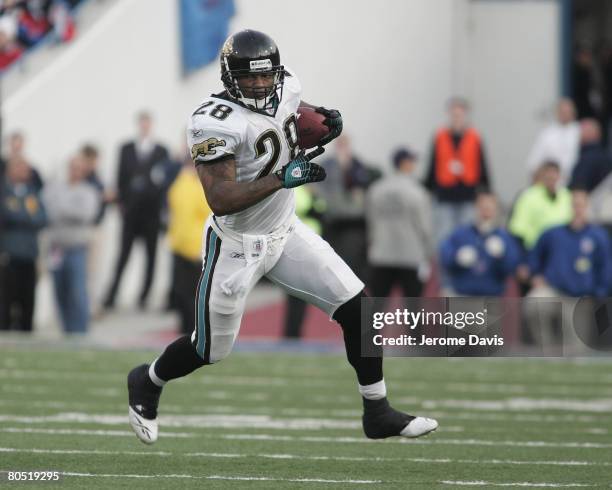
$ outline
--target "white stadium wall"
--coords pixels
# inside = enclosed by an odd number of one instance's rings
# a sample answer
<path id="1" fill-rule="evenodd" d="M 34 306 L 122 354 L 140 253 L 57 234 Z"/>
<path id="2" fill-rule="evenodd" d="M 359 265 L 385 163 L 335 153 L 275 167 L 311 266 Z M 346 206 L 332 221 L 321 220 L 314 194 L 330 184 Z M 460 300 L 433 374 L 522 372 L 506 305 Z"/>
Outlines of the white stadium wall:
<path id="1" fill-rule="evenodd" d="M 525 181 L 521 162 L 540 122 L 538 109 L 556 99 L 557 80 L 553 62 L 540 65 L 532 53 L 525 77 L 543 81 L 548 97 L 529 113 L 524 104 L 525 93 L 504 89 L 497 100 L 472 75 L 509 68 L 517 76 L 523 68 L 491 63 L 491 54 L 474 35 L 474 22 L 479 20 L 504 23 L 503 15 L 488 16 L 478 9 L 484 4 L 518 5 L 522 16 L 530 18 L 530 25 L 541 25 L 536 41 L 551 36 L 551 41 L 543 47 L 556 57 L 556 1 L 515 2 L 452 0 L 294 0 L 236 0 L 237 14 L 231 22 L 231 31 L 249 27 L 269 33 L 278 43 L 283 61 L 294 69 L 302 80 L 304 100 L 341 109 L 345 120 L 345 129 L 353 138 L 356 149 L 366 162 L 386 166 L 393 148 L 402 144 L 411 144 L 426 159 L 433 129 L 444 120 L 444 102 L 453 93 L 462 93 L 474 99 L 474 118 L 488 140 L 495 183 L 507 200 Z M 59 53 L 54 63 L 24 81 L 3 103 L 3 132 L 22 128 L 28 137 L 28 153 L 46 178 L 61 173 L 68 156 L 84 141 L 92 141 L 102 149 L 102 176 L 110 183 L 114 178 L 118 145 L 134 134 L 135 112 L 150 108 L 156 120 L 156 133 L 159 139 L 175 150 L 182 144 L 185 120 L 201 98 L 220 88 L 218 65 L 214 63 L 185 79 L 180 75 L 177 1 L 164 0 L 107 0 L 108 8 L 100 20 Z M 98 289 L 108 281 L 118 233 L 116 215 L 111 211 L 105 231 Z M 530 56 L 520 38 L 524 34 L 506 28 L 496 42 L 502 56 L 511 55 L 514 62 Z M 139 258 L 129 266 L 122 290 L 124 303 L 134 301 L 140 283 Z M 530 118 L 511 145 L 491 132 L 508 129 L 507 123 L 519 124 L 519 116 Z M 164 262 L 158 272 L 154 292 L 159 303 L 168 280 L 169 266 Z M 498 99 L 511 118 L 499 119 Z M 493 83 L 503 82 L 503 75 L 486 78 Z M 486 33 L 496 32 L 495 25 L 487 27 Z M 512 164 L 515 171 L 498 170 Z M 37 312 L 39 320 L 47 316 Z"/>
<path id="2" fill-rule="evenodd" d="M 359 151 L 375 163 L 385 161 L 394 145 L 407 142 L 421 148 L 429 138 L 432 126 L 439 121 L 442 101 L 451 93 L 452 45 L 452 0 L 390 0 L 383 2 L 347 0 L 311 0 L 307 2 L 279 0 L 236 0 L 237 13 L 231 24 L 231 31 L 249 27 L 267 32 L 277 41 L 284 61 L 298 73 L 304 88 L 304 99 L 342 109 L 348 132 L 353 135 Z M 150 108 L 156 116 L 158 136 L 172 146 L 178 145 L 187 116 L 201 98 L 220 88 L 218 64 L 212 64 L 184 80 L 180 75 L 177 2 L 165 0 L 122 0 L 114 5 L 100 22 L 60 56 L 56 66 L 50 66 L 30 90 L 27 85 L 4 103 L 5 129 L 26 128 L 32 157 L 47 175 L 54 173 L 62 161 L 82 141 L 91 140 L 102 145 L 109 178 L 114 173 L 116 146 L 134 132 L 134 113 L 143 108 Z"/>

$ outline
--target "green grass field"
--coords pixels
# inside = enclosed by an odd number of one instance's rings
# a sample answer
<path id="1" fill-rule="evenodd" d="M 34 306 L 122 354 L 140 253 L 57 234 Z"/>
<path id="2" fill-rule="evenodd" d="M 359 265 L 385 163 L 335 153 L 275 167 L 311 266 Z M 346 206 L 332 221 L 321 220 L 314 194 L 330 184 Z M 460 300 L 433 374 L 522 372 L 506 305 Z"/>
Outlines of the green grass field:
<path id="1" fill-rule="evenodd" d="M 392 403 L 399 409 L 439 418 L 439 431 L 421 440 L 367 441 L 360 429 L 360 401 L 350 369 L 341 355 L 234 354 L 227 360 L 167 386 L 162 397 L 159 442 L 149 448 L 138 441 L 127 424 L 126 372 L 135 364 L 151 360 L 154 353 L 141 352 L 0 350 L 0 471 L 53 470 L 63 472 L 60 488 L 268 488 L 361 488 L 371 481 L 385 488 L 446 488 L 454 486 L 609 487 L 612 482 L 612 361 L 445 359 L 393 359 L 386 361 L 386 377 Z M 28 488 L 53 484 L 15 483 L 10 486 Z"/>

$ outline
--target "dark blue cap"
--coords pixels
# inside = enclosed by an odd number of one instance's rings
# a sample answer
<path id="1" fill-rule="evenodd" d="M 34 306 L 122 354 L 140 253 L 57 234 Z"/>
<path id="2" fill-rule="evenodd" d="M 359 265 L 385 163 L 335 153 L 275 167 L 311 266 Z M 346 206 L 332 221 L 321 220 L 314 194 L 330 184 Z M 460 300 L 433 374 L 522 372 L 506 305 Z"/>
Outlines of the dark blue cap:
<path id="1" fill-rule="evenodd" d="M 397 168 L 399 167 L 401 161 L 406 160 L 417 160 L 417 154 L 408 148 L 400 148 L 395 151 L 392 159 L 394 167 Z"/>

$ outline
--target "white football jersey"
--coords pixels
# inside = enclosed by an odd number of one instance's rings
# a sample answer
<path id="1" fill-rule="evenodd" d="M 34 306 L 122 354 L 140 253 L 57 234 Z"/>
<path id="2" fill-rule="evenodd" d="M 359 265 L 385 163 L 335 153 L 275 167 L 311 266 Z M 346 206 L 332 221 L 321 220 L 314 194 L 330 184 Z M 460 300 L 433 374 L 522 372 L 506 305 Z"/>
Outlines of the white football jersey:
<path id="1" fill-rule="evenodd" d="M 282 99 L 274 117 L 255 112 L 220 96 L 212 96 L 205 99 L 189 118 L 187 130 L 187 139 L 193 160 L 204 165 L 226 155 L 233 155 L 236 162 L 236 182 L 250 182 L 276 171 L 290 161 L 298 153 L 296 115 L 301 98 L 301 84 L 293 72 L 286 70 Z M 267 234 L 286 224 L 293 217 L 295 210 L 293 189 L 282 189 L 246 209 L 233 214 L 215 218 L 220 225 L 239 233 L 258 234 Z"/>

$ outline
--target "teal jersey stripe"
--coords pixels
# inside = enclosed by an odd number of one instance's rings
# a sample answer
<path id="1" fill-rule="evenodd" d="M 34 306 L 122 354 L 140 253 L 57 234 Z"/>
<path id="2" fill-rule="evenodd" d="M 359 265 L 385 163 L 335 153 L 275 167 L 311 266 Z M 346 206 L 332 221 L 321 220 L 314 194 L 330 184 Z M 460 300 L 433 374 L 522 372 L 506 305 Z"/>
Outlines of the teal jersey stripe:
<path id="1" fill-rule="evenodd" d="M 199 356 L 204 358 L 204 351 L 206 339 L 205 326 L 206 321 L 205 310 L 207 308 L 206 301 L 206 292 L 211 285 L 209 284 L 211 268 L 214 261 L 214 254 L 218 237 L 213 229 L 210 239 L 208 251 L 206 257 L 206 264 L 203 276 L 198 299 L 198 313 L 197 317 L 198 343 L 196 349 Z"/>

